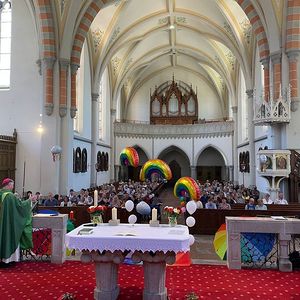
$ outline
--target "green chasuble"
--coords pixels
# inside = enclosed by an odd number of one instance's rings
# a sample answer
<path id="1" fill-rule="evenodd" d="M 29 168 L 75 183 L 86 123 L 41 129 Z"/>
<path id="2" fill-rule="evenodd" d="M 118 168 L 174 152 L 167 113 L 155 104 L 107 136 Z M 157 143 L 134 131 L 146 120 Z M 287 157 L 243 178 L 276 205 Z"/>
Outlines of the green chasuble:
<path id="1" fill-rule="evenodd" d="M 0 259 L 6 259 L 10 257 L 16 250 L 19 244 L 21 249 L 28 249 L 33 248 L 32 237 L 32 224 L 31 201 L 29 200 L 22 201 L 15 196 L 11 191 L 2 189 L 0 192 Z"/>

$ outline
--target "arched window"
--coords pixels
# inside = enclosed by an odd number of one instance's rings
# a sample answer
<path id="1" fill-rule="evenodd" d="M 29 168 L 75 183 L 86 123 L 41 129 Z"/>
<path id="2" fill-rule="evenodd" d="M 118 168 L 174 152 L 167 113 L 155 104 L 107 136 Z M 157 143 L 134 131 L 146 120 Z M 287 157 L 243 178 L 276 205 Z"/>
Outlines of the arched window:
<path id="1" fill-rule="evenodd" d="M 81 155 L 81 151 L 80 147 L 77 147 L 75 151 L 75 173 L 77 173 L 81 172 L 81 162 L 82 164 Z"/>
<path id="2" fill-rule="evenodd" d="M 105 154 L 105 171 L 108 171 L 109 167 L 109 156 L 107 152 Z"/>
<path id="3" fill-rule="evenodd" d="M 0 0 L 0 88 L 10 88 L 10 80 L 11 58 L 11 0 Z"/>
<path id="4" fill-rule="evenodd" d="M 81 166 L 81 172 L 83 173 L 87 172 L 87 151 L 85 147 L 82 151 L 82 155 Z"/>
<path id="5" fill-rule="evenodd" d="M 101 153 L 99 150 L 97 153 L 97 164 L 96 169 L 98 173 L 101 169 Z"/>
<path id="6" fill-rule="evenodd" d="M 103 151 L 101 154 L 101 164 L 100 171 L 105 171 L 105 154 Z"/>

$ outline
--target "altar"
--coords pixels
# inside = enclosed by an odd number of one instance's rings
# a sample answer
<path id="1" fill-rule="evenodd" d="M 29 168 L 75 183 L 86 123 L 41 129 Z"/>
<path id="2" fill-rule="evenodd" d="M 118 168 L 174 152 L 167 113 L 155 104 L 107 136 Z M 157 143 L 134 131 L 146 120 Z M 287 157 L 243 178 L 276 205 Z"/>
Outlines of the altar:
<path id="1" fill-rule="evenodd" d="M 51 215 L 47 214 L 37 214 L 32 217 L 32 224 L 33 228 L 47 228 L 51 229 L 51 262 L 53 263 L 62 264 L 65 260 L 66 255 L 65 238 L 68 215 L 66 214 Z"/>
<path id="2" fill-rule="evenodd" d="M 227 265 L 229 269 L 241 269 L 241 248 L 240 237 L 241 233 L 273 233 L 278 234 L 278 241 L 279 245 L 278 256 L 278 266 L 280 271 L 287 272 L 292 272 L 292 264 L 289 258 L 288 253 L 289 243 L 293 234 L 300 234 L 300 220 L 298 219 L 274 216 L 269 218 L 267 217 L 226 217 L 227 239 Z"/>
<path id="3" fill-rule="evenodd" d="M 166 264 L 174 264 L 177 252 L 186 252 L 190 250 L 189 242 L 190 240 L 189 231 L 187 226 L 179 225 L 172 227 L 168 225 L 161 225 L 158 227 L 153 227 L 143 224 L 121 224 L 117 226 L 109 226 L 106 222 L 95 227 L 82 225 L 66 235 L 66 243 L 68 248 L 82 250 L 81 261 L 86 263 L 93 261 L 95 265 L 96 279 L 96 287 L 94 291 L 94 299 L 101 300 L 113 300 L 117 299 L 119 293 L 118 280 L 118 272 L 119 264 L 123 262 L 128 253 L 132 251 L 132 260 L 137 263 L 142 261 L 144 270 L 144 284 L 143 299 L 148 300 L 167 300 L 167 291 L 165 283 L 166 273 Z"/>

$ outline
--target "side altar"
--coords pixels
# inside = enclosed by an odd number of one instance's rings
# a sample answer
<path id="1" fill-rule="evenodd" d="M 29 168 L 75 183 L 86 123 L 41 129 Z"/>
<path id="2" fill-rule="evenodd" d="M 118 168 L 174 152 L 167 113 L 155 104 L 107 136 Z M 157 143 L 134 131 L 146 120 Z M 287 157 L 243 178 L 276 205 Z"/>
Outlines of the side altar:
<path id="1" fill-rule="evenodd" d="M 68 216 L 67 214 L 59 214 L 54 216 L 45 214 L 37 214 L 32 217 L 32 222 L 33 228 L 47 228 L 51 229 L 51 237 L 52 241 L 51 246 L 51 263 L 62 264 L 65 260 L 66 252 L 65 239 Z"/>

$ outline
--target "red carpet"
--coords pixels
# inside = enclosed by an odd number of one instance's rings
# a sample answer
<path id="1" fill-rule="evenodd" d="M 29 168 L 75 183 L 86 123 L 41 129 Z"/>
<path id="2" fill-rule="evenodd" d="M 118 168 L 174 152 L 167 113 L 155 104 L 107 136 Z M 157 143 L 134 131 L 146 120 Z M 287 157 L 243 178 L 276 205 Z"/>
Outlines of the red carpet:
<path id="1" fill-rule="evenodd" d="M 286 273 L 268 270 L 253 270 L 231 271 L 226 267 L 216 266 L 193 265 L 189 267 L 168 267 L 167 272 L 167 284 L 170 300 L 183 300 L 187 294 L 194 292 L 201 299 L 231 299 L 300 299 L 300 272 Z M 60 295 L 68 292 L 76 295 L 76 300 L 93 299 L 93 291 L 95 283 L 93 265 L 79 262 L 68 261 L 62 265 L 56 265 L 48 263 L 23 262 L 7 269 L 0 269 L 0 300 L 16 300 L 25 299 L 30 300 L 41 299 L 46 300 L 58 299 Z M 119 300 L 128 299 L 133 300 L 142 299 L 143 274 L 141 266 L 135 266 L 121 265 L 119 280 L 121 289 Z"/>

